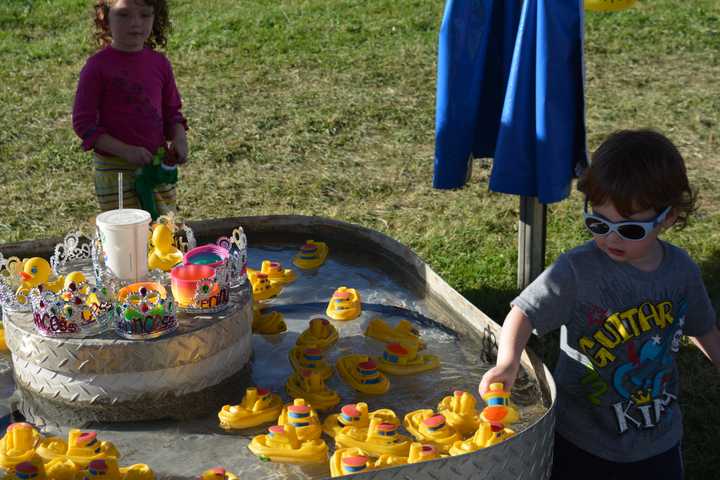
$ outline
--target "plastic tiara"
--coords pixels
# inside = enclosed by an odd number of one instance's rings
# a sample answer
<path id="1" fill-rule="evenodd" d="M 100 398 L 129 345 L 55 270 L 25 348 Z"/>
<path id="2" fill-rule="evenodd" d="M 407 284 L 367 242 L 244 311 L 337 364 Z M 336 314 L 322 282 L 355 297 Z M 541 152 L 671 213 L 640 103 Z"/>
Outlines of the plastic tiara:
<path id="1" fill-rule="evenodd" d="M 238 226 L 232 233 L 230 237 L 220 237 L 216 242 L 217 245 L 225 249 L 229 252 L 228 266 L 230 275 L 230 287 L 233 288 L 243 284 L 247 278 L 247 241 L 246 236 L 242 227 Z"/>
<path id="2" fill-rule="evenodd" d="M 17 257 L 10 257 L 6 259 L 0 251 L 0 304 L 4 310 L 11 311 L 31 311 L 31 307 L 30 302 L 26 302 L 22 303 L 17 300 L 16 293 L 21 284 L 20 270 L 21 272 L 23 262 Z"/>
<path id="3" fill-rule="evenodd" d="M 173 332 L 178 327 L 173 299 L 161 284 L 154 282 L 138 282 L 123 288 L 118 292 L 117 298 L 118 302 L 116 307 L 116 331 L 119 336 L 134 340 L 140 340 L 156 338 Z"/>
<path id="4" fill-rule="evenodd" d="M 90 286 L 84 282 L 77 282 L 71 281 L 57 293 L 47 290 L 32 289 L 29 296 L 31 300 L 34 324 L 37 331 L 43 336 L 81 338 L 98 334 L 107 328 L 108 323 L 114 312 L 112 303 L 107 300 L 107 291 L 103 288 L 98 288 Z"/>
<path id="5" fill-rule="evenodd" d="M 197 245 L 193 230 L 185 223 L 183 219 L 172 212 L 160 216 L 156 219 L 155 224 L 164 224 L 168 226 L 173 235 L 173 245 L 183 252 L 186 252 L 196 247 Z"/>

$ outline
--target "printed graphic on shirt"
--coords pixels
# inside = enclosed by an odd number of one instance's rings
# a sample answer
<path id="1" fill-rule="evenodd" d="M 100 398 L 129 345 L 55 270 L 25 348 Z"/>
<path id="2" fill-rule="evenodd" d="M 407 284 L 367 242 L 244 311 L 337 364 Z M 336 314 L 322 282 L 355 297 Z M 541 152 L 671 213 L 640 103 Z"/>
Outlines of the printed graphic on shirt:
<path id="1" fill-rule="evenodd" d="M 611 392 L 624 400 L 611 404 L 612 413 L 616 417 L 619 434 L 631 429 L 650 429 L 656 427 L 668 414 L 668 407 L 677 397 L 670 392 L 675 390 L 674 360 L 673 356 L 679 349 L 687 307 L 686 301 L 679 302 L 675 319 L 672 301 L 662 301 L 656 304 L 646 303 L 619 312 L 607 314 L 603 322 L 597 326 L 597 307 L 592 307 L 588 316 L 588 325 L 593 326 L 593 334 L 581 337 L 578 342 L 580 349 L 591 361 L 593 367 L 581 381 L 589 390 L 588 400 L 598 407 L 604 394 Z"/>

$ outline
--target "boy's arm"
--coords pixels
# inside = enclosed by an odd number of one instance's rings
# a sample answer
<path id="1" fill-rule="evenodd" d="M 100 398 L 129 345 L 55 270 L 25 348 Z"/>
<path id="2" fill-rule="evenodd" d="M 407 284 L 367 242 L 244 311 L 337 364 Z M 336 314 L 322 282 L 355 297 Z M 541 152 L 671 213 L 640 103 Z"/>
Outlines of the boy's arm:
<path id="1" fill-rule="evenodd" d="M 510 390 L 515 381 L 519 368 L 521 355 L 528 341 L 533 329 L 531 322 L 522 310 L 514 305 L 505 319 L 500 336 L 496 366 L 484 374 L 479 386 L 479 391 L 481 395 L 487 391 L 490 384 L 497 382 L 503 383 L 506 391 Z"/>
<path id="2" fill-rule="evenodd" d="M 693 342 L 715 366 L 715 367 L 720 369 L 720 332 L 717 327 L 713 327 L 708 333 L 698 337 L 690 337 Z"/>

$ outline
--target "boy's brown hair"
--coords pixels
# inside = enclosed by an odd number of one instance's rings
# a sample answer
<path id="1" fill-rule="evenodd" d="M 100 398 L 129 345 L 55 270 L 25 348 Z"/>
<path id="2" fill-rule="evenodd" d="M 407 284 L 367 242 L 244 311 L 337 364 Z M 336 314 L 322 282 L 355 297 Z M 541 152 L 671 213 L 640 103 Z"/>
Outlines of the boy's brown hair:
<path id="1" fill-rule="evenodd" d="M 154 19 L 152 31 L 146 43 L 149 48 L 161 47 L 165 47 L 167 42 L 166 35 L 170 28 L 169 16 L 167 0 L 135 0 L 136 3 L 141 3 L 145 5 L 153 7 Z M 94 20 L 95 26 L 95 31 L 94 35 L 97 42 L 101 48 L 110 44 L 112 40 L 111 34 L 109 30 L 108 17 L 110 7 L 114 4 L 116 0 L 97 0 L 94 6 L 95 14 Z"/>
<path id="2" fill-rule="evenodd" d="M 610 201 L 622 216 L 627 217 L 638 211 L 653 209 L 658 213 L 670 205 L 677 214 L 676 228 L 686 227 L 688 217 L 695 209 L 697 193 L 689 184 L 684 161 L 679 151 L 667 137 L 653 130 L 641 129 L 639 130 L 623 130 L 612 133 L 593 153 L 589 167 L 582 174 L 577 185 L 578 190 L 585 194 L 591 205 L 601 205 Z"/>

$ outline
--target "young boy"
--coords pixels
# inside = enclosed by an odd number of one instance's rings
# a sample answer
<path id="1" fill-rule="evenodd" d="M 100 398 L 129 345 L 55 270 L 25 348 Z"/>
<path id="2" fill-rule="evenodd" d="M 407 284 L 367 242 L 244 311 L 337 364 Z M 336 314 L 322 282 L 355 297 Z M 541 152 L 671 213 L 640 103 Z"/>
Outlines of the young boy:
<path id="1" fill-rule="evenodd" d="M 591 164 L 578 181 L 578 189 L 586 195 L 585 224 L 594 239 L 565 253 L 516 298 L 503 325 L 496 366 L 485 374 L 478 389 L 484 394 L 491 382 L 503 382 L 508 389 L 514 383 L 519 367 L 519 359 L 533 329 L 540 335 L 561 327 L 561 354 L 554 374 L 558 392 L 556 436 L 552 479 L 628 479 L 647 478 L 682 479 L 683 471 L 681 452 L 682 419 L 677 398 L 679 393 L 678 372 L 675 358 L 682 335 L 688 335 L 713 363 L 720 368 L 720 339 L 715 316 L 698 267 L 682 249 L 658 239 L 659 233 L 673 225 L 684 226 L 688 215 L 694 210 L 695 194 L 689 185 L 683 159 L 674 145 L 664 136 L 649 130 L 615 132 L 594 153 Z"/>

